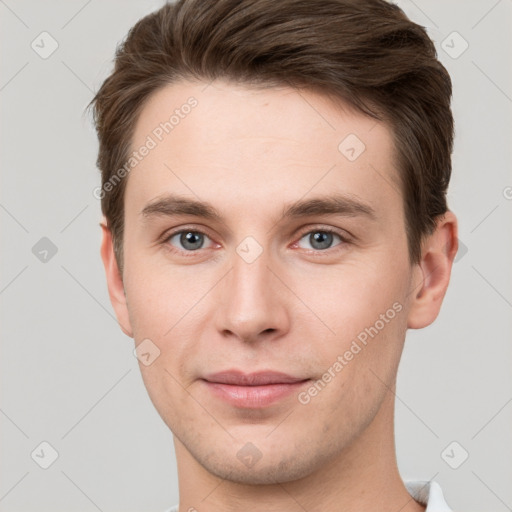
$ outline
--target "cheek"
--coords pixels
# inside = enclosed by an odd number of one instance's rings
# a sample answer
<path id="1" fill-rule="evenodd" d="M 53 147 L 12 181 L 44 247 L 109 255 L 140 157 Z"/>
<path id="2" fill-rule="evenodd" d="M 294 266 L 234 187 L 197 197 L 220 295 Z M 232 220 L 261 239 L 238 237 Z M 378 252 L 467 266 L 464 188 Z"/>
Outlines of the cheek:
<path id="1" fill-rule="evenodd" d="M 193 308 L 207 291 L 207 280 L 200 277 L 200 272 L 192 266 L 176 267 L 161 264 L 158 259 L 140 257 L 134 256 L 127 259 L 125 265 L 125 287 L 130 317 L 136 339 L 153 336 L 160 339 L 169 334 L 175 324 Z"/>
<path id="2" fill-rule="evenodd" d="M 292 289 L 297 290 L 297 294 L 303 301 L 305 306 L 315 314 L 319 327 L 323 327 L 328 335 L 346 339 L 354 336 L 361 330 L 378 322 L 383 314 L 386 326 L 390 317 L 396 325 L 401 321 L 398 309 L 403 309 L 409 277 L 402 266 L 395 268 L 393 261 L 386 265 L 384 258 L 375 258 L 374 261 L 347 263 L 339 266 L 317 267 L 312 266 L 305 271 L 294 272 Z"/>
<path id="3" fill-rule="evenodd" d="M 362 400 L 367 393 L 378 394 L 385 388 L 379 378 L 388 385 L 392 384 L 393 375 L 399 363 L 406 331 L 407 315 L 405 302 L 408 279 L 408 274 L 396 260 L 382 256 L 369 262 L 360 261 L 337 267 L 318 268 L 302 274 L 308 277 L 295 280 L 297 295 L 306 298 L 304 302 L 315 315 L 308 314 L 302 321 L 303 328 L 316 338 L 316 352 L 320 368 L 324 373 L 317 377 L 338 382 L 331 387 L 332 395 L 326 392 L 324 399 L 342 396 L 347 388 L 350 395 L 345 398 L 351 402 L 356 395 Z M 322 404 L 323 398 L 316 403 Z"/>

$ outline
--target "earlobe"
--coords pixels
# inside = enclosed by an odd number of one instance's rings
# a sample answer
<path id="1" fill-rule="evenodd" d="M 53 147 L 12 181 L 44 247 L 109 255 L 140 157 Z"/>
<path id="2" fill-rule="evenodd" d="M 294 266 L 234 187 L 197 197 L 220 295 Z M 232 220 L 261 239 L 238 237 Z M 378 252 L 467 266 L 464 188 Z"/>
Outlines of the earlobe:
<path id="1" fill-rule="evenodd" d="M 433 234 L 426 239 L 423 245 L 421 261 L 417 264 L 411 291 L 412 298 L 408 319 L 408 328 L 417 329 L 430 325 L 437 317 L 449 283 L 453 262 L 458 249 L 457 226 L 457 220 L 453 212 L 449 211 L 441 217 Z"/>
<path id="2" fill-rule="evenodd" d="M 101 256 L 104 265 L 106 276 L 109 295 L 113 307 L 119 324 L 123 332 L 129 337 L 133 337 L 133 333 L 129 317 L 123 281 L 118 266 L 113 247 L 112 235 L 110 230 L 104 221 L 101 223 L 102 233 Z"/>

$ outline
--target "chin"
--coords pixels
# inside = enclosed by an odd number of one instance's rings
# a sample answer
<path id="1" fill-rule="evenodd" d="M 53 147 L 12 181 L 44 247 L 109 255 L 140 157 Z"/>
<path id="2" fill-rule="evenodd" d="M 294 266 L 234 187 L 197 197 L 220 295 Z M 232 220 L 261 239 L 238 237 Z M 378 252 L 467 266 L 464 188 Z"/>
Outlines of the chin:
<path id="1" fill-rule="evenodd" d="M 260 452 L 260 459 L 244 464 L 242 455 L 238 458 L 243 449 L 237 452 L 233 458 L 233 452 L 225 453 L 217 453 L 202 457 L 193 453 L 194 457 L 208 472 L 218 477 L 235 483 L 249 485 L 266 485 L 279 484 L 299 480 L 308 476 L 319 469 L 326 462 L 318 452 L 311 457 L 303 451 L 289 454 L 271 452 L 270 456 Z M 233 463 L 228 462 L 232 459 Z"/>

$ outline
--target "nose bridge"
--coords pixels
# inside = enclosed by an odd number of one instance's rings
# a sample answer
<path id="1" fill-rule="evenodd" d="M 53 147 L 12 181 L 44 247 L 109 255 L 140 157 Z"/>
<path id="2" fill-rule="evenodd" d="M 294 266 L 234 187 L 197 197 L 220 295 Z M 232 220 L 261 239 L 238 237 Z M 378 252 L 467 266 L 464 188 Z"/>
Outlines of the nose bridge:
<path id="1" fill-rule="evenodd" d="M 263 332 L 280 331 L 285 328 L 286 315 L 282 296 L 276 288 L 275 278 L 271 270 L 271 254 L 250 237 L 246 237 L 233 252 L 231 269 L 221 291 L 222 295 L 218 310 L 218 328 L 222 331 L 229 332 L 246 341 L 259 337 Z"/>
<path id="2" fill-rule="evenodd" d="M 247 303 L 245 304 L 264 302 L 266 298 L 266 294 L 270 285 L 269 280 L 269 259 L 267 255 L 260 255 L 252 261 L 247 260 L 237 252 L 233 259 L 233 270 L 231 274 L 231 287 L 234 298 L 236 298 L 238 303 Z"/>

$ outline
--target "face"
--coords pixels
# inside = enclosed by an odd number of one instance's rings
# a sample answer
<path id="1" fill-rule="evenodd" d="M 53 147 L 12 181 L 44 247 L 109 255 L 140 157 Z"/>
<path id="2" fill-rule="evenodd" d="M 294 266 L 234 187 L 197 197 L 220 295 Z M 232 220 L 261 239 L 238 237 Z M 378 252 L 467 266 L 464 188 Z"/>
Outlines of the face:
<path id="1" fill-rule="evenodd" d="M 176 83 L 155 93 L 145 106 L 136 125 L 132 149 L 149 148 L 129 173 L 125 195 L 123 295 L 114 306 L 121 324 L 139 347 L 142 376 L 156 409 L 187 452 L 211 474 L 237 482 L 256 483 L 284 482 L 303 477 L 341 456 L 376 418 L 396 377 L 414 290 L 416 268 L 409 263 L 403 206 L 390 131 L 386 126 L 313 93 L 285 88 L 256 89 L 218 81 L 211 83 Z"/>

